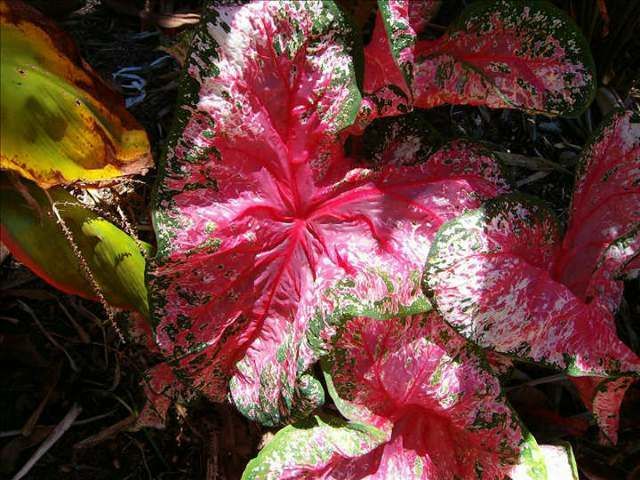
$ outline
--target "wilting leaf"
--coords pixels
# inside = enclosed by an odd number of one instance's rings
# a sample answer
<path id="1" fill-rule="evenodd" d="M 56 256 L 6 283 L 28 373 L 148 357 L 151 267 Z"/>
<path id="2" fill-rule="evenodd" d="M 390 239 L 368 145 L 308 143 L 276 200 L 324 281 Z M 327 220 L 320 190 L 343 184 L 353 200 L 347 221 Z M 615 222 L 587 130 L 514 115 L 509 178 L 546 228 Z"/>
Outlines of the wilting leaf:
<path id="1" fill-rule="evenodd" d="M 626 373 L 637 375 L 640 370 L 640 359 L 617 337 L 610 311 L 598 304 L 587 304 L 564 285 L 554 280 L 550 274 L 552 263 L 557 254 L 559 235 L 556 221 L 551 212 L 531 199 L 515 195 L 488 201 L 482 208 L 466 214 L 444 225 L 438 233 L 430 252 L 424 279 L 425 288 L 445 320 L 464 336 L 481 346 L 529 360 L 564 369 L 575 375 L 618 375 Z"/>
<path id="2" fill-rule="evenodd" d="M 179 374 L 212 399 L 224 399 L 229 379 L 232 399 L 244 414 L 267 424 L 277 424 L 293 414 L 307 414 L 323 400 L 322 386 L 306 372 L 319 355 L 304 340 L 310 321 L 339 309 L 361 309 L 382 317 L 408 308 L 416 312 L 430 308 L 419 290 L 419 278 L 432 236 L 442 222 L 505 190 L 495 159 L 451 145 L 424 164 L 408 167 L 358 168 L 344 156 L 338 133 L 354 121 L 359 101 L 349 52 L 351 35 L 338 10 L 330 3 L 258 2 L 240 6 L 221 6 L 208 12 L 205 28 L 195 36 L 182 114 L 165 162 L 154 213 L 159 246 L 157 259 L 150 272 L 157 339 L 164 354 L 177 364 Z"/>
<path id="3" fill-rule="evenodd" d="M 59 184 L 81 181 L 91 183 L 112 179 L 126 174 L 139 173 L 151 166 L 151 158 L 146 134 L 124 107 L 122 102 L 81 59 L 71 39 L 54 24 L 36 11 L 20 2 L 3 0 L 0 4 L 0 29 L 2 34 L 0 87 L 1 95 L 0 121 L 1 125 L 1 168 L 15 171 L 46 188 Z"/>
<path id="4" fill-rule="evenodd" d="M 165 428 L 167 413 L 170 407 L 175 401 L 183 389 L 182 385 L 175 376 L 172 369 L 166 362 L 162 362 L 151 368 L 144 373 L 144 378 L 142 384 L 146 401 L 134 425 L 134 429 L 149 427 L 161 429 Z"/>
<path id="5" fill-rule="evenodd" d="M 328 388 L 340 412 L 350 420 L 371 425 L 387 433 L 388 440 L 370 453 L 350 461 L 345 478 L 392 478 L 415 479 L 465 478 L 501 479 L 520 462 L 521 469 L 530 473 L 532 478 L 547 479 L 535 439 L 521 430 L 518 420 L 504 400 L 498 380 L 483 368 L 472 347 L 462 339 L 436 314 L 384 320 L 368 318 L 353 318 L 338 327 L 329 356 L 323 362 Z M 329 471 L 329 478 L 343 478 L 344 465 L 338 471 Z"/>
<path id="6" fill-rule="evenodd" d="M 108 303 L 117 307 L 135 310 L 148 317 L 147 290 L 144 282 L 145 260 L 135 240 L 117 227 L 89 210 L 61 188 L 52 188 L 46 193 L 30 181 L 22 181 L 26 195 L 21 193 L 3 177 L 0 181 L 0 203 L 2 207 L 0 218 L 1 240 L 18 260 L 47 282 L 62 291 L 95 300 L 96 294 L 81 268 L 80 262 L 55 217 L 47 193 L 57 208 L 95 279 L 101 288 Z M 149 246 L 141 243 L 142 248 L 149 250 Z"/>
<path id="7" fill-rule="evenodd" d="M 580 114 L 592 100 L 595 89 L 595 79 L 593 63 L 586 41 L 572 21 L 563 12 L 544 2 L 502 1 L 493 2 L 478 2 L 468 7 L 443 36 L 435 40 L 418 42 L 415 47 L 412 89 L 417 107 L 428 108 L 447 103 L 456 104 L 485 105 L 494 108 L 518 108 L 534 113 L 575 116 Z"/>
<path id="8" fill-rule="evenodd" d="M 314 416 L 294 425 L 288 426 L 279 431 L 266 447 L 262 449 L 256 458 L 249 462 L 242 476 L 243 480 L 334 478 L 357 478 L 352 463 L 375 448 L 386 439 L 386 435 L 372 426 L 346 422 L 340 419 L 326 416 L 322 417 Z"/>

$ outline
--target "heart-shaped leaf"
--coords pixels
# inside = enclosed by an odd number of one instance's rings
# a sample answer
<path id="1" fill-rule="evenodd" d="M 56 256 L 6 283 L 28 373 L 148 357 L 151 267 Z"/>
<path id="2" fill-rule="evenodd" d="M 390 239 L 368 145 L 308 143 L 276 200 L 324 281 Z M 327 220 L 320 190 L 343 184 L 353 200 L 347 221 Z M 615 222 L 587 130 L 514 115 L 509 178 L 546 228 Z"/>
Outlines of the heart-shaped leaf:
<path id="1" fill-rule="evenodd" d="M 613 314 L 606 317 L 612 328 L 616 328 L 613 316 L 618 309 L 623 293 L 624 286 L 621 278 L 632 262 L 640 256 L 640 115 L 631 111 L 616 111 L 605 120 L 584 149 L 577 175 L 568 229 L 553 267 L 553 276 L 570 288 L 575 295 L 588 303 L 597 303 Z M 626 391 L 633 381 L 629 378 L 616 380 L 593 378 L 582 378 L 573 380 L 583 401 L 592 410 L 606 441 L 616 444 L 619 419 L 619 409 Z"/>
<path id="2" fill-rule="evenodd" d="M 0 140 L 2 145 L 0 168 L 14 171 L 46 188 L 56 185 L 74 182 L 94 183 L 128 174 L 145 172 L 152 164 L 149 144 L 145 132 L 125 109 L 122 101 L 82 60 L 71 38 L 51 21 L 21 2 L 1 0 L 0 4 L 1 58 L 0 90 L 1 94 L 0 121 L 2 125 Z"/>
<path id="3" fill-rule="evenodd" d="M 382 1 L 371 44 L 365 49 L 365 92 L 369 93 L 361 117 L 363 124 L 377 116 L 401 114 L 413 107 L 429 108 L 445 104 L 484 105 L 493 108 L 518 108 L 532 113 L 577 116 L 589 105 L 595 93 L 595 76 L 592 58 L 586 41 L 574 23 L 561 11 L 546 2 L 501 1 L 480 1 L 470 5 L 442 36 L 434 40 L 416 40 L 420 25 L 412 13 L 420 9 L 413 4 L 421 4 L 428 12 L 436 2 Z"/>
<path id="4" fill-rule="evenodd" d="M 395 478 L 412 479 L 471 478 L 502 479 L 520 463 L 519 469 L 530 473 L 532 478 L 546 479 L 546 472 L 534 439 L 521 430 L 518 420 L 505 402 L 498 380 L 484 369 L 472 346 L 459 337 L 437 314 L 382 320 L 367 318 L 352 318 L 339 326 L 333 338 L 329 356 L 323 362 L 328 388 L 340 412 L 350 420 L 375 426 L 389 435 L 388 441 L 368 454 L 351 461 L 352 478 Z"/>
<path id="5" fill-rule="evenodd" d="M 640 253 L 638 230 L 640 226 L 640 114 L 629 111 L 617 111 L 605 120 L 583 151 L 573 195 L 570 222 L 554 267 L 554 277 L 566 285 L 580 298 L 601 303 L 614 312 L 618 309 L 622 293 L 622 283 L 615 278 L 629 261 Z"/>
<path id="6" fill-rule="evenodd" d="M 416 107 L 428 108 L 447 103 L 454 104 L 485 105 L 492 108 L 517 108 L 533 113 L 545 113 L 551 115 L 577 116 L 590 104 L 595 92 L 595 77 L 593 63 L 587 43 L 574 23 L 563 12 L 544 2 L 500 1 L 481 1 L 469 6 L 443 36 L 437 39 L 417 43 L 415 47 L 412 87 Z"/>
<path id="7" fill-rule="evenodd" d="M 482 208 L 466 214 L 444 225 L 433 242 L 424 277 L 425 288 L 445 320 L 464 336 L 481 346 L 529 360 L 564 369 L 575 375 L 616 375 L 640 372 L 640 359 L 617 337 L 610 311 L 598 304 L 587 304 L 564 285 L 554 280 L 550 273 L 552 263 L 557 254 L 559 235 L 556 221 L 551 212 L 533 200 L 516 195 L 488 201 Z"/>

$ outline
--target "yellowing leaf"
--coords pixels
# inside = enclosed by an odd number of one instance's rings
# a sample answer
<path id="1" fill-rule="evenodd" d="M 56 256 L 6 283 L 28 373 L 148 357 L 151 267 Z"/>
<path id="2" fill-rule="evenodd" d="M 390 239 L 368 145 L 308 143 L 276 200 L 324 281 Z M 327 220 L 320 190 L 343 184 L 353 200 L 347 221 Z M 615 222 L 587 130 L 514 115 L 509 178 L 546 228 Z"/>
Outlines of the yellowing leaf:
<path id="1" fill-rule="evenodd" d="M 0 202 L 2 209 L 0 220 L 0 239 L 17 259 L 50 284 L 65 292 L 96 300 L 96 294 L 82 270 L 79 260 L 56 220 L 47 193 L 59 212 L 108 303 L 116 307 L 137 311 L 148 317 L 147 291 L 144 281 L 145 260 L 135 240 L 111 223 L 87 209 L 62 188 L 53 188 L 46 193 L 31 182 L 24 181 L 24 194 L 19 193 L 5 178 L 0 178 Z M 149 249 L 148 244 L 142 244 L 142 248 Z"/>
<path id="2" fill-rule="evenodd" d="M 1 168 L 14 171 L 46 188 L 56 185 L 80 181 L 93 183 L 143 171 L 152 164 L 146 132 L 125 109 L 120 98 L 82 61 L 72 40 L 54 24 L 33 9 L 19 2 L 1 0 L 0 5 L 0 29 L 2 40 L 0 44 L 1 68 L 0 80 Z"/>

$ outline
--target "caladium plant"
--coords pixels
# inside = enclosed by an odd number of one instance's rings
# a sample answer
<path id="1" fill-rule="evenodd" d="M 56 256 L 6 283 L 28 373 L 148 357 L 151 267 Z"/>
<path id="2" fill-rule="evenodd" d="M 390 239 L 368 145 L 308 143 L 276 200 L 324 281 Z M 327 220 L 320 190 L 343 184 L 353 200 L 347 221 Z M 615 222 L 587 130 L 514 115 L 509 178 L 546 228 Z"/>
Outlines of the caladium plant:
<path id="1" fill-rule="evenodd" d="M 356 317 L 341 324 L 332 340 L 331 354 L 324 359 L 323 366 L 328 389 L 339 411 L 349 422 L 336 419 L 318 418 L 281 430 L 245 470 L 244 479 L 286 478 L 415 479 L 473 478 L 494 479 L 578 479 L 570 458 L 562 447 L 538 446 L 532 436 L 524 430 L 505 400 L 498 381 L 489 371 L 475 348 L 459 336 L 433 311 L 431 314 L 384 320 Z"/>
<path id="2" fill-rule="evenodd" d="M 484 255 L 484 243 L 462 233 L 451 246 L 446 244 L 447 226 L 434 238 L 441 225 L 482 224 L 494 212 L 496 228 L 511 220 L 518 222 L 510 236 L 498 235 L 494 242 L 520 242 L 525 246 L 514 251 L 546 272 L 560 252 L 558 228 L 547 211 L 518 196 L 495 198 L 510 191 L 492 154 L 468 141 L 453 141 L 438 149 L 427 144 L 426 134 L 391 134 L 375 159 L 353 158 L 345 147 L 349 135 L 361 132 L 374 118 L 449 103 L 520 109 L 535 113 L 578 115 L 592 99 L 595 78 L 585 41 L 566 17 L 544 2 L 477 2 L 440 38 L 425 41 L 420 34 L 440 2 L 380 1 L 372 42 L 363 50 L 354 27 L 333 2 L 212 2 L 205 9 L 201 26 L 194 36 L 174 131 L 162 162 L 153 209 L 159 251 L 148 272 L 156 342 L 179 379 L 215 401 L 230 398 L 246 416 L 271 427 L 310 414 L 325 401 L 323 385 L 313 375 L 313 366 L 321 356 L 332 400 L 349 422 L 320 415 L 282 430 L 244 473 L 249 478 L 446 478 L 451 471 L 462 478 L 554 478 L 545 467 L 544 455 L 507 405 L 483 353 L 463 337 L 483 332 L 462 328 L 466 289 L 479 291 L 482 284 L 442 286 L 456 278 L 442 273 L 459 247 Z M 531 359 L 592 375 L 629 374 L 636 370 L 636 359 L 607 326 L 595 350 L 581 350 L 588 342 L 575 326 L 571 339 L 551 329 L 548 343 L 560 337 L 569 356 L 547 347 L 519 348 L 530 332 L 521 330 L 513 348 L 495 348 L 499 353 L 526 353 Z M 435 314 L 420 285 L 429 251 L 434 264 L 427 267 L 428 294 L 442 307 L 441 292 L 461 314 L 459 319 L 441 307 L 442 316 L 464 335 L 460 335 Z M 597 318 L 565 288 L 552 300 L 575 309 L 572 325 Z M 495 301 L 518 304 L 523 298 L 495 289 Z M 601 268 L 601 288 L 610 288 L 611 277 Z M 538 310 L 551 306 L 541 297 Z M 464 229 L 451 226 L 450 235 Z M 364 79 L 357 67 L 364 62 Z"/>
<path id="3" fill-rule="evenodd" d="M 211 398 L 222 400 L 229 389 L 234 402 L 247 416 L 271 425 L 311 410 L 322 401 L 322 388 L 307 372 L 319 355 L 306 337 L 314 317 L 362 314 L 381 317 L 425 311 L 429 308 L 416 284 L 433 235 L 443 222 L 507 190 L 493 159 L 475 155 L 465 144 L 453 143 L 419 165 L 365 168 L 343 154 L 344 129 L 367 116 L 368 101 L 361 102 L 353 59 L 359 55 L 351 26 L 332 2 L 256 2 L 207 7 L 202 29 L 195 35 L 177 126 L 164 162 L 153 215 L 160 248 L 149 276 L 158 343 L 180 376 Z M 512 47 L 517 64 L 543 62 L 536 56 L 553 56 L 553 64 L 581 74 L 558 75 L 550 101 L 535 100 L 531 109 L 551 113 L 580 110 L 592 92 L 588 55 L 576 31 L 563 17 L 556 17 L 555 30 L 532 43 Z M 497 37 L 492 25 L 511 39 L 514 35 L 507 26 L 529 33 L 529 16 L 539 11 L 520 5 L 521 23 L 512 8 L 507 21 L 487 5 L 473 11 L 473 24 L 454 37 Z M 380 11 L 409 15 L 408 2 L 381 2 Z M 391 60 L 405 74 L 406 55 Z M 396 37 L 390 34 L 391 51 L 397 52 Z M 463 88 L 459 98 L 471 98 Z M 419 98 L 430 98 L 429 88 Z M 506 106 L 491 100 L 488 106 Z M 538 74 L 547 76 L 552 66 Z"/>
<path id="4" fill-rule="evenodd" d="M 369 121 L 376 116 L 403 113 L 412 107 L 429 108 L 444 104 L 484 105 L 494 108 L 518 108 L 532 113 L 561 114 L 567 116 L 578 116 L 592 100 L 595 86 L 593 63 L 586 41 L 564 13 L 545 2 L 480 1 L 467 8 L 442 36 L 436 39 L 420 39 L 421 32 L 437 11 L 441 2 L 435 0 L 409 1 L 381 1 L 371 42 L 365 49 L 365 69 L 364 90 L 366 94 L 361 113 L 361 121 Z"/>
<path id="5" fill-rule="evenodd" d="M 614 381 L 596 377 L 629 375 L 636 377 L 640 374 L 640 358 L 617 337 L 614 316 L 622 296 L 622 276 L 637 260 L 640 249 L 640 117 L 630 110 L 613 113 L 586 147 L 578 171 L 567 233 L 561 238 L 557 222 L 549 210 L 531 199 L 515 196 L 489 201 L 481 209 L 470 212 L 446 224 L 439 232 L 430 252 L 424 277 L 426 289 L 445 319 L 463 335 L 479 345 L 528 360 L 567 370 L 572 376 L 596 376 L 580 379 L 577 385 L 587 406 L 593 409 L 599 424 L 610 440 L 616 441 L 619 406 L 631 380 L 624 377 Z"/>

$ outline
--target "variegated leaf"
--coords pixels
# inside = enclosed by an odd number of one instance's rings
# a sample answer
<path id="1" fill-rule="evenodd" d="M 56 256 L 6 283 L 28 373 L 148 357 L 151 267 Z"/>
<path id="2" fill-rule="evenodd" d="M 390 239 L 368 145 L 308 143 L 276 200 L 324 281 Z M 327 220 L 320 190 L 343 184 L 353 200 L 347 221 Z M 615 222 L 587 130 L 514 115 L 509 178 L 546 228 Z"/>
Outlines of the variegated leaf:
<path id="1" fill-rule="evenodd" d="M 403 308 L 428 309 L 419 289 L 420 270 L 433 234 L 441 223 L 505 189 L 494 159 L 471 154 L 457 154 L 455 148 L 426 164 L 409 167 L 387 167 L 377 170 L 357 168 L 344 156 L 338 133 L 354 119 L 359 102 L 350 55 L 350 31 L 332 2 L 258 2 L 211 9 L 194 41 L 184 107 L 165 162 L 154 213 L 160 252 L 150 273 L 157 337 L 162 351 L 176 364 L 178 373 L 211 398 L 224 399 L 229 379 L 232 400 L 244 414 L 269 426 L 311 411 L 323 400 L 322 387 L 307 371 L 319 353 L 305 342 L 310 320 L 355 303 L 382 316 Z"/>
<path id="2" fill-rule="evenodd" d="M 629 111 L 618 111 L 611 115 L 603 124 L 583 151 L 573 196 L 569 226 L 554 266 L 554 277 L 566 285 L 579 297 L 589 301 L 596 301 L 603 304 L 614 313 L 618 308 L 622 293 L 622 283 L 615 278 L 629 261 L 640 252 L 640 240 L 638 233 L 640 226 L 640 114 Z"/>
<path id="3" fill-rule="evenodd" d="M 414 107 L 410 88 L 413 65 L 413 51 L 417 36 L 432 17 L 436 14 L 441 2 L 437 0 L 418 0 L 414 1 L 378 0 L 378 11 L 371 40 L 364 50 L 365 70 L 363 89 L 365 93 L 358 119 L 358 125 L 365 126 L 375 118 L 406 113 Z"/>
<path id="4" fill-rule="evenodd" d="M 414 479 L 463 478 L 502 479 L 518 465 L 533 478 L 546 479 L 546 470 L 534 438 L 521 430 L 519 422 L 505 401 L 497 379 L 484 369 L 472 346 L 459 337 L 439 316 L 432 315 L 381 320 L 360 317 L 348 320 L 339 327 L 334 337 L 330 355 L 323 362 L 329 391 L 341 413 L 350 420 L 370 424 L 389 434 L 389 440 L 370 453 L 352 461 L 351 478 L 387 479 L 391 478 Z M 343 478 L 333 474 L 328 478 Z"/>
<path id="5" fill-rule="evenodd" d="M 524 359 L 564 369 L 575 375 L 619 375 L 627 373 L 637 375 L 640 370 L 640 359 L 617 337 L 610 312 L 598 304 L 588 304 L 550 276 L 551 263 L 557 254 L 559 235 L 556 221 L 551 212 L 536 202 L 523 196 L 513 195 L 486 202 L 482 208 L 466 214 L 444 225 L 438 233 L 430 252 L 424 279 L 425 289 L 445 319 L 464 336 L 481 346 Z"/>
<path id="6" fill-rule="evenodd" d="M 283 428 L 275 436 L 247 466 L 241 480 L 288 480 L 324 478 L 329 479 L 362 478 L 357 476 L 357 461 L 360 456 L 365 455 L 387 439 L 387 435 L 371 426 L 346 422 L 338 418 L 314 416 L 300 423 Z"/>
<path id="7" fill-rule="evenodd" d="M 587 408 L 592 412 L 601 431 L 601 442 L 605 444 L 616 444 L 618 439 L 618 431 L 620 419 L 620 408 L 628 388 L 638 379 L 631 377 L 609 378 L 603 379 L 596 377 L 575 377 L 571 379 L 578 392 L 581 399 Z"/>
<path id="8" fill-rule="evenodd" d="M 143 173 L 152 165 L 149 143 L 145 131 L 125 109 L 121 98 L 96 75 L 81 58 L 71 38 L 51 21 L 32 8 L 19 1 L 2 1 L 0 3 L 1 56 L 0 107 L 1 141 L 0 168 L 14 171 L 46 188 L 56 185 L 75 182 L 95 183 L 128 174 Z"/>
<path id="9" fill-rule="evenodd" d="M 553 276 L 570 288 L 575 295 L 588 303 L 597 303 L 613 314 L 605 318 L 615 330 L 614 314 L 618 309 L 623 293 L 624 286 L 621 278 L 627 266 L 640 255 L 640 115 L 631 111 L 616 111 L 607 118 L 584 149 L 577 175 L 568 229 L 553 267 Z M 632 382 L 629 378 L 612 381 L 608 379 L 582 378 L 574 382 L 585 404 L 593 413 L 607 441 L 616 444 L 619 419 L 619 409 L 625 391 Z"/>
<path id="10" fill-rule="evenodd" d="M 547 478 L 550 480 L 579 480 L 579 476 L 577 467 L 571 444 L 566 441 L 557 445 L 539 445 L 539 451 L 541 452 L 547 472 Z M 531 470 L 526 463 L 519 465 L 509 473 L 509 480 L 537 480 L 541 477 Z"/>
<path id="11" fill-rule="evenodd" d="M 546 2 L 501 1 L 477 1 L 469 6 L 443 36 L 435 40 L 421 41 L 415 45 L 413 55 L 414 59 L 412 88 L 416 107 L 428 108 L 448 103 L 453 104 L 484 105 L 494 108 L 517 108 L 533 113 L 575 116 L 580 114 L 592 100 L 595 89 L 594 67 L 587 43 L 573 22 L 561 11 Z"/>

